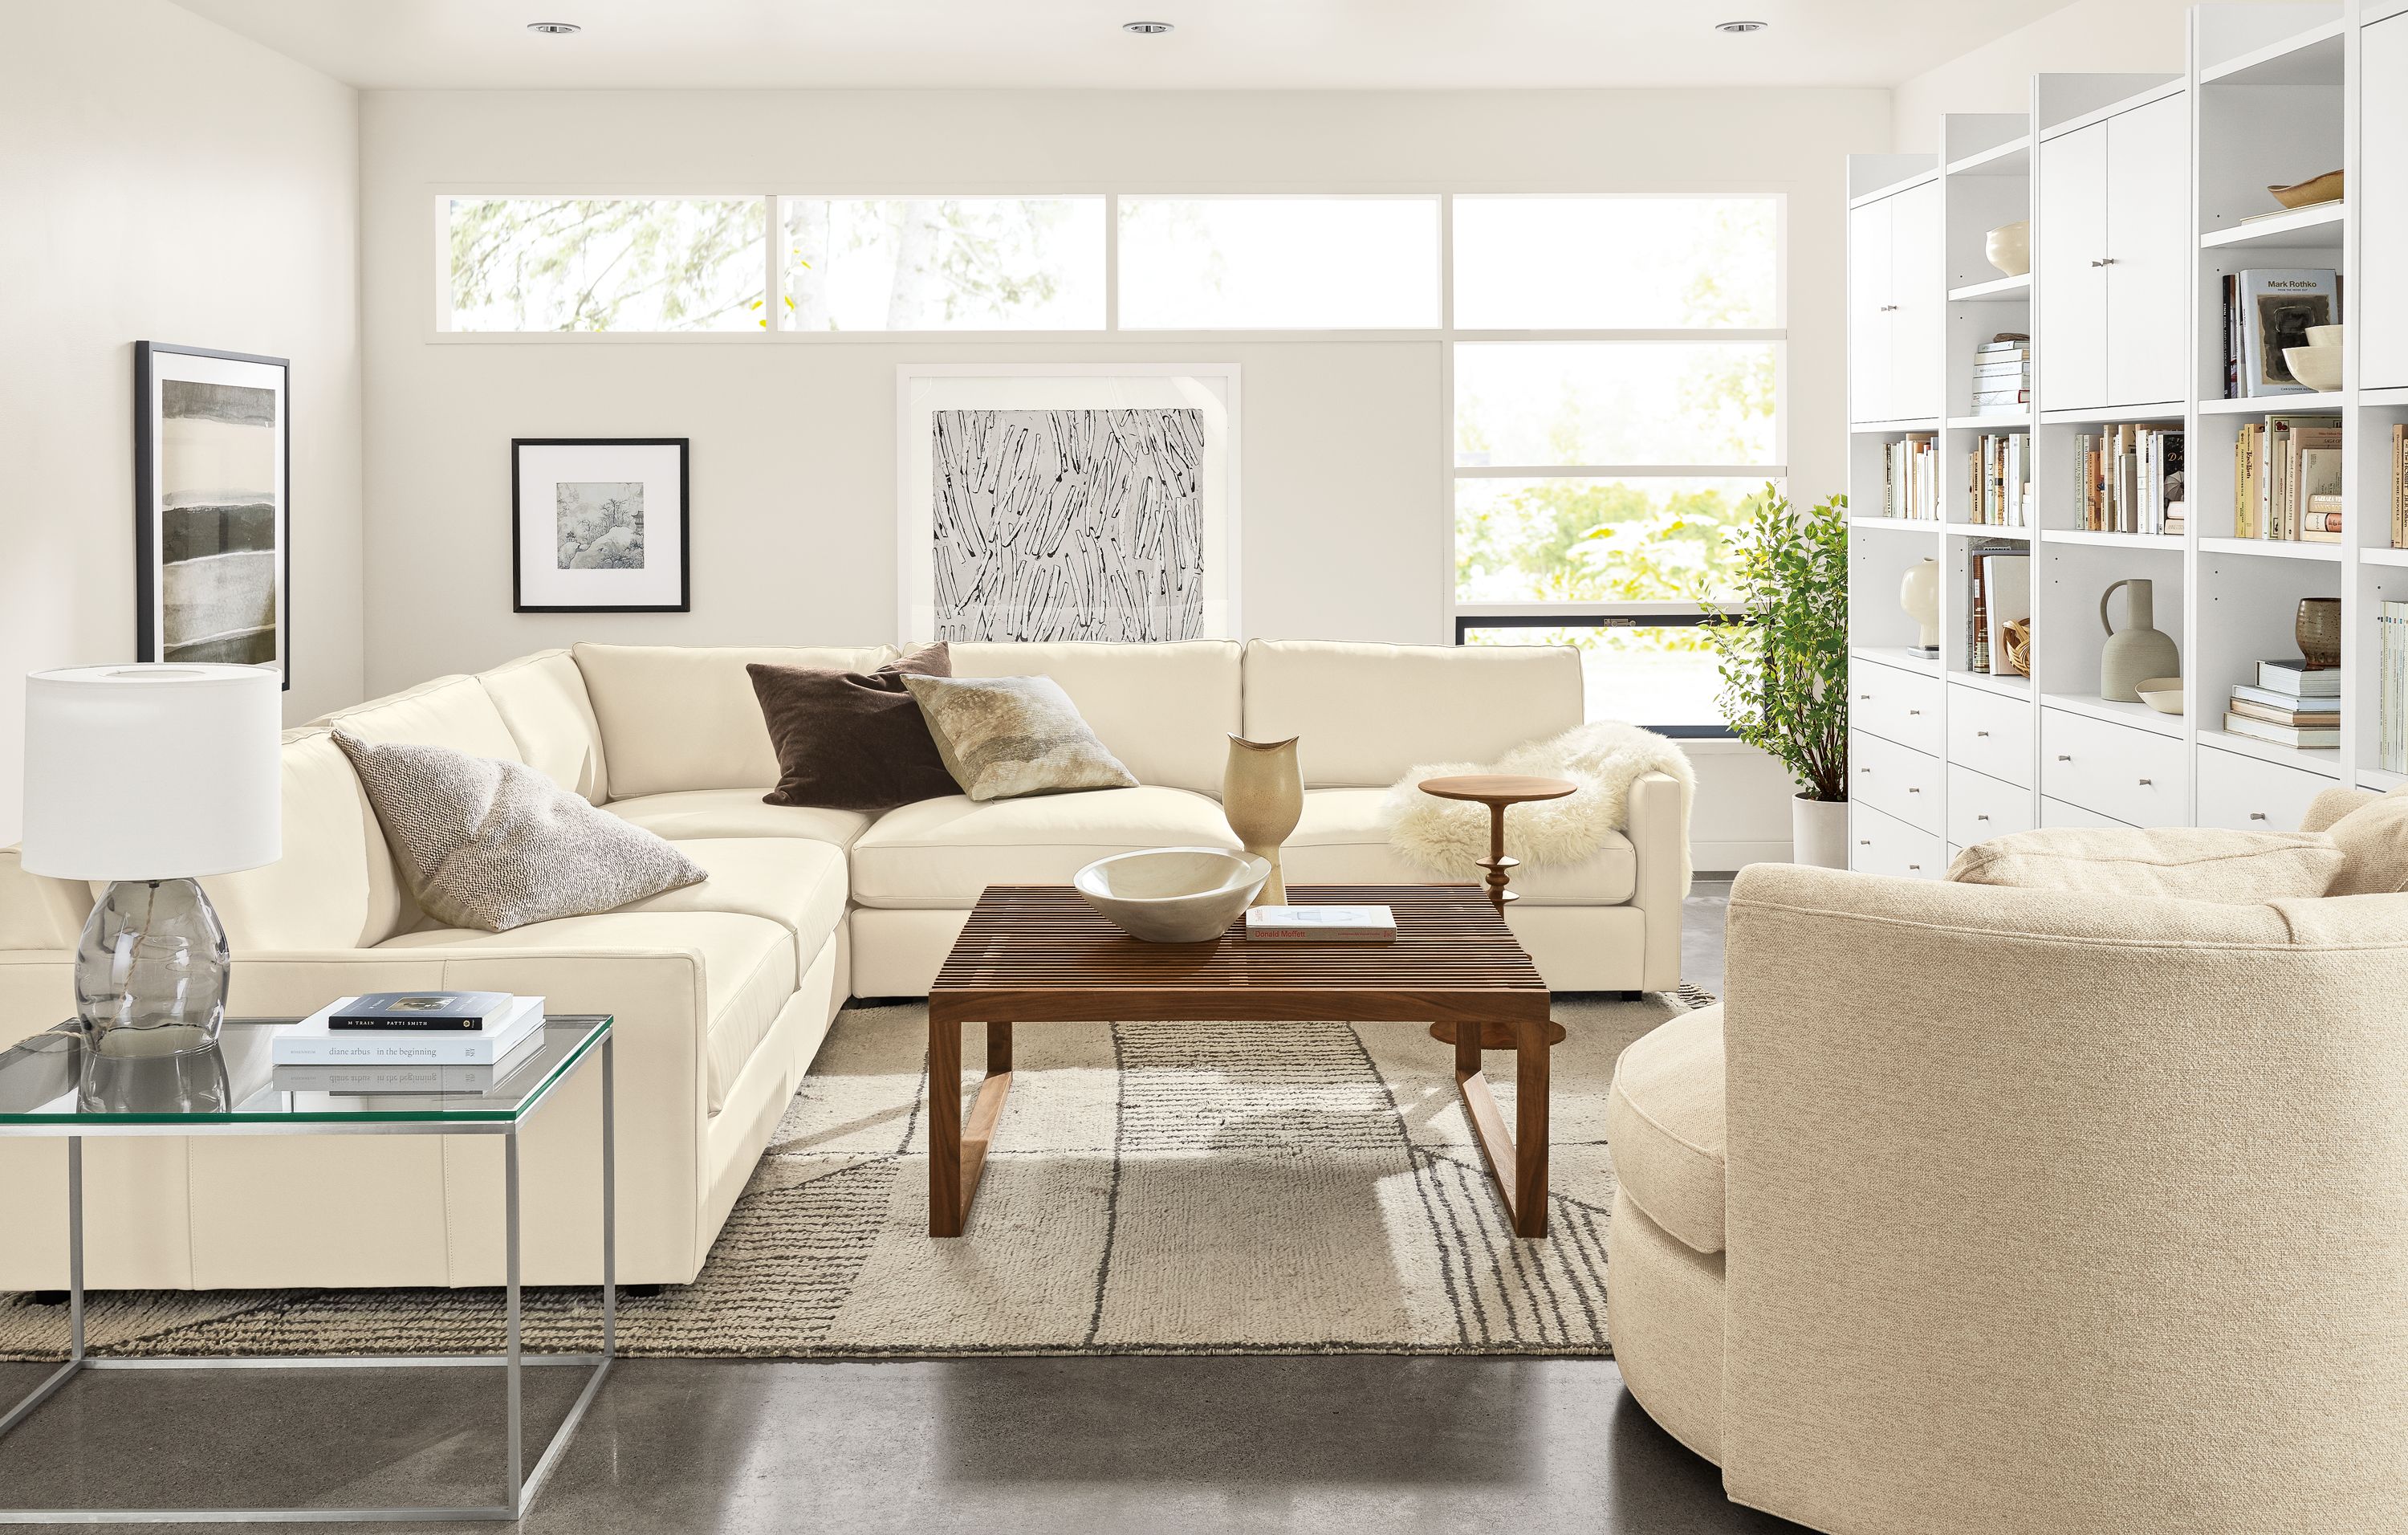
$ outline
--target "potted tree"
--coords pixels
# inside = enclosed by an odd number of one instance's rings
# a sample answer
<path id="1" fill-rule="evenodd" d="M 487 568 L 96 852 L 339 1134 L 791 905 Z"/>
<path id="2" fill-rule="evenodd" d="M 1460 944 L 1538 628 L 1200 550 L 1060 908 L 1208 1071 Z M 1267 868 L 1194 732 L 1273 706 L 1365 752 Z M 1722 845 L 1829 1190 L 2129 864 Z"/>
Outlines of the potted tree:
<path id="1" fill-rule="evenodd" d="M 1801 787 L 1793 800 L 1793 858 L 1798 864 L 1846 868 L 1848 844 L 1847 767 L 1847 559 L 1844 495 L 1801 510 L 1768 483 L 1756 517 L 1734 536 L 1727 603 L 1700 595 L 1714 617 L 1705 627 L 1717 653 L 1718 708 L 1739 739 L 1773 755 Z"/>

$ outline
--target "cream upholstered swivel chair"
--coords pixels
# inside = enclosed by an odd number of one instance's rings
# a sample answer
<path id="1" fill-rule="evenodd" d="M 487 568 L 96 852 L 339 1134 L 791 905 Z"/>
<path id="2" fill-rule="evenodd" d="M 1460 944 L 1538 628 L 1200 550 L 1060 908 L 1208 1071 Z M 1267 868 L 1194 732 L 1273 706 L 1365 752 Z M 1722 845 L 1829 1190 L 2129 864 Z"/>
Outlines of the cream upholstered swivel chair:
<path id="1" fill-rule="evenodd" d="M 1913 882 L 1780 866 L 1744 870 L 1729 902 L 1727 998 L 1635 1042 L 1621 1060 L 1608 1126 L 1619 1184 L 1610 1237 L 1610 1332 L 1629 1391 L 1661 1426 L 1722 1469 L 1730 1499 L 1840 1535 L 2126 1531 L 2247 1534 L 2408 1529 L 2408 894 L 2228 905 Z"/>

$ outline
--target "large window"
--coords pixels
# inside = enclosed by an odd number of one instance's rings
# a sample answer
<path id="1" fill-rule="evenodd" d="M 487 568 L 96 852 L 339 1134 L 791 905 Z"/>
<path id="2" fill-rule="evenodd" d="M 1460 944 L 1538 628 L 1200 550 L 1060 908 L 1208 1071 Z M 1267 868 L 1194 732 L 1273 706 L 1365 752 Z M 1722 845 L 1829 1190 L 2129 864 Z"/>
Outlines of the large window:
<path id="1" fill-rule="evenodd" d="M 463 331 L 527 332 L 699 332 L 759 329 L 765 324 L 766 207 L 760 198 L 601 198 L 453 197 L 444 199 L 449 258 L 448 328 Z"/>
<path id="2" fill-rule="evenodd" d="M 1032 195 L 447 196 L 437 200 L 447 252 L 439 323 L 460 332 L 730 332 L 773 341 L 838 342 L 926 331 L 1071 337 L 1100 333 L 1380 333 L 1437 343 L 1451 393 L 1446 413 L 1456 639 L 1469 644 L 1565 643 L 1585 652 L 1591 714 L 1701 732 L 1718 729 L 1712 655 L 1698 626 L 1699 598 L 1722 595 L 1732 566 L 1730 536 L 1785 479 L 1783 201 L 1773 195 L 1171 194 L 1107 192 Z"/>
<path id="3" fill-rule="evenodd" d="M 1729 535 L 1752 516 L 1764 486 L 1785 480 L 1782 406 L 1781 204 L 1773 197 L 1456 197 L 1452 200 L 1455 561 L 1457 640 L 1476 644 L 1572 644 L 1584 650 L 1590 714 L 1696 733 L 1719 733 L 1713 656 L 1698 625 L 1698 597 L 1722 595 L 1732 561 Z"/>

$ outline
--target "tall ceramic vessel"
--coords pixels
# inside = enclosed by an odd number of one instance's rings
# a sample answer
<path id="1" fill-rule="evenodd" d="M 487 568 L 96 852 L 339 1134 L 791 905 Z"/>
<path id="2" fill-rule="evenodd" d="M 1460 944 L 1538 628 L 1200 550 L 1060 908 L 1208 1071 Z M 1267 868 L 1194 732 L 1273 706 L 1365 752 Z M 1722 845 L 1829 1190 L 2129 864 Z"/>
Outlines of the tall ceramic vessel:
<path id="1" fill-rule="evenodd" d="M 1272 869 L 1252 905 L 1284 904 L 1286 899 L 1280 856 L 1281 845 L 1301 819 L 1302 794 L 1296 737 L 1274 742 L 1256 742 L 1232 734 L 1224 781 L 1223 798 L 1226 820 L 1247 851 L 1268 861 Z"/>
<path id="2" fill-rule="evenodd" d="M 2116 581 L 2101 594 L 2100 619 L 2108 637 L 2101 651 L 2100 698 L 2119 702 L 2139 702 L 2137 684 L 2144 680 L 2179 675 L 2178 650 L 2174 639 L 2153 627 L 2153 582 L 2145 578 Z M 2109 604 L 2117 588 L 2127 589 L 2127 625 L 2117 631 L 2109 617 Z"/>

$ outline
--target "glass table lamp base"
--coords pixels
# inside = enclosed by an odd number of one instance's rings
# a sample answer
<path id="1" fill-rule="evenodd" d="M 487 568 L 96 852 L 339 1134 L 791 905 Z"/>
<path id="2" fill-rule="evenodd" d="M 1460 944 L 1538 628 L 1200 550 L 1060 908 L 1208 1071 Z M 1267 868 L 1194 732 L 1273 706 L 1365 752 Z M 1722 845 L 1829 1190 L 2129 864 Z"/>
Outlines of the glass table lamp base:
<path id="1" fill-rule="evenodd" d="M 112 882 L 92 912 L 79 942 L 74 973 L 79 1014 L 90 1051 L 106 1056 L 155 1056 L 202 1049 L 215 1043 L 222 1022 L 230 958 L 224 929 L 202 887 L 193 879 Z"/>

